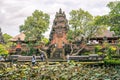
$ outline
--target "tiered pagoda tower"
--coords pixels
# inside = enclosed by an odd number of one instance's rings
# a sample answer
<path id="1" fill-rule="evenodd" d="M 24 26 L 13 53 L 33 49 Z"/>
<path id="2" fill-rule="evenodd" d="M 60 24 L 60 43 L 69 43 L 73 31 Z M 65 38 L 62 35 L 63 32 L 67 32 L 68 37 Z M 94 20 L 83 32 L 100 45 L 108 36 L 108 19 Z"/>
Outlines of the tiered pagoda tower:
<path id="1" fill-rule="evenodd" d="M 54 44 L 56 48 L 59 49 L 63 48 L 63 45 L 68 43 L 66 34 L 69 28 L 68 23 L 68 19 L 67 21 L 66 16 L 64 12 L 63 13 L 61 9 L 58 11 L 60 12 L 56 12 L 55 19 L 54 18 L 52 29 L 50 35 L 50 41 L 53 46 Z"/>
<path id="2" fill-rule="evenodd" d="M 60 58 L 65 59 L 65 49 L 64 51 L 65 47 L 65 44 L 68 44 L 67 37 L 67 33 L 69 29 L 68 23 L 68 19 L 67 21 L 66 16 L 64 12 L 62 12 L 61 8 L 58 13 L 57 11 L 55 17 L 55 18 L 53 22 L 52 29 L 50 35 L 50 45 L 51 45 L 53 46 L 49 48 L 51 48 L 50 58 L 58 58 L 56 59 Z"/>

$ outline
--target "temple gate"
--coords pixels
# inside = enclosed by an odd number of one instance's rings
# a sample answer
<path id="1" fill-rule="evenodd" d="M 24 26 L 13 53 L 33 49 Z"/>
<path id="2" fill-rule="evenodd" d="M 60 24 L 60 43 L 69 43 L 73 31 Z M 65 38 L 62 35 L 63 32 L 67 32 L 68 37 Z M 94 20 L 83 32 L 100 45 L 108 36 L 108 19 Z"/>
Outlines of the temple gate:
<path id="1" fill-rule="evenodd" d="M 67 37 L 67 35 L 66 34 L 69 29 L 68 23 L 68 19 L 67 21 L 66 16 L 64 12 L 62 12 L 61 8 L 58 13 L 57 11 L 55 17 L 55 18 L 53 22 L 52 29 L 50 35 L 50 44 L 54 46 L 54 48 L 51 54 L 51 57 L 59 57 L 63 58 L 64 54 L 64 45 L 67 44 L 68 44 Z"/>

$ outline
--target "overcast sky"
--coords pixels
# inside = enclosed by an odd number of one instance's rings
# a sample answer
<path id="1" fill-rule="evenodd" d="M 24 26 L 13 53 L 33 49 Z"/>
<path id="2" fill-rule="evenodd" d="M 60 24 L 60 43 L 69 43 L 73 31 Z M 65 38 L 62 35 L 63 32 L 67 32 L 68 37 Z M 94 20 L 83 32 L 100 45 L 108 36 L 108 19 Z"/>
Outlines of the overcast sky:
<path id="1" fill-rule="evenodd" d="M 2 28 L 2 32 L 5 33 L 7 33 L 11 35 L 11 36 L 15 36 L 15 35 L 19 34 L 19 25 L 23 24 L 25 19 L 27 18 L 25 17 L 31 16 L 33 12 L 37 9 L 49 14 L 50 16 L 50 20 L 51 22 L 49 27 L 51 27 L 53 19 L 54 19 L 55 13 L 59 11 L 59 8 L 62 8 L 63 12 L 64 10 L 67 16 L 67 20 L 69 17 L 69 12 L 72 10 L 76 10 L 80 8 L 82 8 L 84 10 L 89 11 L 93 16 L 94 14 L 94 16 L 107 14 L 109 11 L 109 9 L 105 6 L 111 1 L 119 1 L 117 0 L 0 0 L 0 27 Z"/>

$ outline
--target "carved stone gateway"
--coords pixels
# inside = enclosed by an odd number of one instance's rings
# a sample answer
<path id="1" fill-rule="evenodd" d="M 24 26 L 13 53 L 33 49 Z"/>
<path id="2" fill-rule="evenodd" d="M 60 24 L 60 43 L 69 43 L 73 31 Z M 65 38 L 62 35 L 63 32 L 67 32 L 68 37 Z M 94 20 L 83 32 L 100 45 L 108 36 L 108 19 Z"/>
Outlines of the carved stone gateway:
<path id="1" fill-rule="evenodd" d="M 68 23 L 68 19 L 67 21 L 66 16 L 64 12 L 62 12 L 61 8 L 58 13 L 57 11 L 55 17 L 55 18 L 53 22 L 52 29 L 50 35 L 50 44 L 54 46 L 54 48 L 51 53 L 51 57 L 62 57 L 63 59 L 64 53 L 64 45 L 68 43 L 67 39 L 67 35 L 66 34 L 69 28 Z"/>

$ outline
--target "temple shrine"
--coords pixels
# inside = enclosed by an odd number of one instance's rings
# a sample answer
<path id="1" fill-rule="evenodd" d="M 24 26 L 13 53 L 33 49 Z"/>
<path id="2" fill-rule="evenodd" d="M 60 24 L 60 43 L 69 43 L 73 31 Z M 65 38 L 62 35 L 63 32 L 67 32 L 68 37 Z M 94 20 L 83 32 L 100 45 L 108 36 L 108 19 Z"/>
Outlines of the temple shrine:
<path id="1" fill-rule="evenodd" d="M 45 43 L 41 43 L 35 46 L 32 47 L 36 50 L 36 54 L 37 52 L 38 54 L 40 49 L 44 51 L 50 60 L 64 59 L 65 60 L 67 55 L 71 55 L 73 54 L 75 55 L 84 54 L 84 52 L 89 51 L 94 51 L 95 46 L 97 45 L 101 45 L 105 42 L 107 42 L 111 44 L 112 43 L 113 45 L 117 43 L 118 43 L 118 41 L 119 37 L 115 36 L 114 37 L 114 33 L 109 31 L 110 30 L 105 30 L 104 29 L 103 34 L 99 34 L 99 35 L 97 34 L 91 38 L 89 39 L 87 43 L 81 42 L 85 39 L 83 39 L 73 42 L 69 43 L 67 39 L 67 33 L 69 29 L 68 20 L 66 18 L 65 12 L 60 9 L 59 8 L 59 12 L 56 12 L 55 19 L 54 17 L 53 23 L 49 37 L 49 41 L 50 43 L 46 45 L 43 44 Z M 10 48 L 9 53 L 21 54 L 23 52 L 27 53 L 27 55 L 30 54 L 30 48 L 26 45 L 29 43 L 36 43 L 36 40 L 32 39 L 34 40 L 27 40 L 26 42 L 25 38 L 25 34 L 24 33 L 20 33 L 20 34 L 16 36 L 9 40 L 14 43 L 15 43 L 15 45 L 13 44 L 14 45 Z M 0 42 L 3 42 L 1 35 L 2 35 L 1 30 L 0 31 Z"/>
<path id="2" fill-rule="evenodd" d="M 68 19 L 67 21 L 66 16 L 64 12 L 60 9 L 59 12 L 56 12 L 55 18 L 53 22 L 52 29 L 50 35 L 50 45 L 54 46 L 55 48 L 55 50 L 53 50 L 52 54 L 56 53 L 57 55 L 56 51 L 59 52 L 64 49 L 64 45 L 67 44 L 68 44 L 67 37 L 67 35 L 66 34 L 69 29 L 68 23 Z M 60 54 L 63 52 L 59 53 Z"/>
<path id="3" fill-rule="evenodd" d="M 52 29 L 50 35 L 50 40 L 51 44 L 55 45 L 57 47 L 55 48 L 61 49 L 59 48 L 63 48 L 63 45 L 68 43 L 66 34 L 69 28 L 68 23 L 68 19 L 67 21 L 66 16 L 64 12 L 63 13 L 61 9 L 60 8 L 59 12 L 56 12 L 55 19 L 54 18 Z"/>

